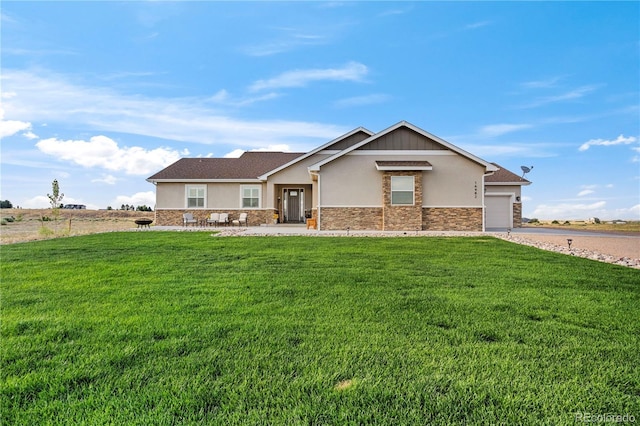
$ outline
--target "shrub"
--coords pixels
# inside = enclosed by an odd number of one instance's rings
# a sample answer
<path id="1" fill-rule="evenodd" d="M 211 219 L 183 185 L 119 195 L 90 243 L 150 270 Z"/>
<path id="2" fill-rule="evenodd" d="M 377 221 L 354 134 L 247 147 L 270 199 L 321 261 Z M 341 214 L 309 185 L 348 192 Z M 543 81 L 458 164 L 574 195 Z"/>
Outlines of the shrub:
<path id="1" fill-rule="evenodd" d="M 55 232 L 49 228 L 42 226 L 39 230 L 39 234 L 42 236 L 47 237 L 55 234 Z"/>
<path id="2" fill-rule="evenodd" d="M 540 223 L 539 219 L 535 218 L 531 218 L 533 219 L 530 219 L 528 223 L 533 223 L 538 224 Z"/>
<path id="3" fill-rule="evenodd" d="M 564 222 L 563 225 L 571 225 L 570 220 L 569 222 L 568 220 Z"/>
<path id="4" fill-rule="evenodd" d="M 554 220 L 550 223 L 555 224 L 557 224 L 555 225 L 559 224 L 559 221 L 558 220 Z"/>
<path id="5" fill-rule="evenodd" d="M 14 222 L 16 220 L 15 217 L 11 216 L 9 217 L 2 218 L 3 225 L 4 224 Z"/>

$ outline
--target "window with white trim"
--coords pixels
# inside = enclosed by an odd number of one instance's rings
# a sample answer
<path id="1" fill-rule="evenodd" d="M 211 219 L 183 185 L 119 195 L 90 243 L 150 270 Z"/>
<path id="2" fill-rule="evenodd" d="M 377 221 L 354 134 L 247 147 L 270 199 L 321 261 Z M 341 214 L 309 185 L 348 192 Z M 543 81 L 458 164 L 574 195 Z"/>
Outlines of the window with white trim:
<path id="1" fill-rule="evenodd" d="M 261 189 L 261 185 L 242 185 L 241 188 L 241 208 L 260 208 Z"/>
<path id="2" fill-rule="evenodd" d="M 414 176 L 391 176 L 391 205 L 414 205 Z"/>
<path id="3" fill-rule="evenodd" d="M 187 208 L 204 208 L 206 204 L 206 185 L 186 185 L 186 204 Z"/>

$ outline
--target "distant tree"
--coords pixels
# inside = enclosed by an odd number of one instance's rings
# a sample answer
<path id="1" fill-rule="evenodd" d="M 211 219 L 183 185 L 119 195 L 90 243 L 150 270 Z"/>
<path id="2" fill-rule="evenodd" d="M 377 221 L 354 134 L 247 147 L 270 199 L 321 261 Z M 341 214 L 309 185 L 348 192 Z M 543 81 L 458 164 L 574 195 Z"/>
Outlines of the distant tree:
<path id="1" fill-rule="evenodd" d="M 59 211 L 62 206 L 61 202 L 65 194 L 60 193 L 58 181 L 55 178 L 52 183 L 52 194 L 47 194 L 48 199 L 49 198 L 52 210 L 53 215 L 56 222 L 54 223 L 57 229 L 57 220 L 59 216 Z"/>
<path id="2" fill-rule="evenodd" d="M 114 209 L 110 206 L 107 206 L 107 210 L 112 210 Z"/>
<path id="3" fill-rule="evenodd" d="M 152 211 L 151 207 L 145 206 L 147 205 L 141 205 L 143 206 L 139 206 L 135 209 L 138 211 L 146 211 L 150 212 Z"/>
<path id="4" fill-rule="evenodd" d="M 13 208 L 13 207 L 12 203 L 8 200 L 2 200 L 4 201 L 0 201 L 0 208 Z"/>
<path id="5" fill-rule="evenodd" d="M 55 178 L 52 183 L 52 194 L 47 194 L 48 199 L 49 198 L 52 209 L 56 209 L 60 208 L 62 199 L 63 199 L 64 195 L 65 194 L 60 193 L 58 181 Z"/>

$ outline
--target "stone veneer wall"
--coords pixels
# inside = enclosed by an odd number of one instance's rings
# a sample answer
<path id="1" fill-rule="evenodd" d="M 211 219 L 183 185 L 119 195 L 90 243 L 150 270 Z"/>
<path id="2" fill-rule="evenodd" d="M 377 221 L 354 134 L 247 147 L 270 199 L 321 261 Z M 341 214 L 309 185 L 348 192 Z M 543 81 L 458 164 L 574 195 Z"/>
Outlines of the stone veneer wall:
<path id="1" fill-rule="evenodd" d="M 422 185 L 422 171 L 387 171 L 383 173 L 383 230 L 392 231 L 415 230 L 422 230 L 423 223 L 422 216 L 422 196 L 423 192 Z M 408 206 L 399 206 L 391 204 L 391 176 L 414 176 L 414 205 Z"/>
<path id="2" fill-rule="evenodd" d="M 483 217 L 481 207 L 473 208 L 422 208 L 422 225 L 424 230 L 433 231 L 482 231 L 483 225 L 482 221 Z"/>
<path id="3" fill-rule="evenodd" d="M 350 207 L 322 207 L 320 210 L 320 229 L 325 230 L 344 230 L 348 228 L 352 230 L 382 230 L 382 208 Z"/>
<path id="4" fill-rule="evenodd" d="M 275 210 L 270 209 L 252 210 L 248 209 L 244 210 L 224 210 L 196 209 L 174 210 L 167 210 L 159 209 L 155 211 L 155 224 L 161 226 L 183 226 L 182 214 L 187 213 L 192 213 L 195 219 L 200 220 L 209 218 L 211 213 L 229 213 L 229 222 L 238 218 L 241 213 L 245 212 L 248 214 L 247 219 L 248 226 L 258 226 L 266 223 L 273 224 L 273 217 Z"/>
<path id="5" fill-rule="evenodd" d="M 513 226 L 514 228 L 518 228 L 522 227 L 522 204 L 520 203 L 514 203 L 513 206 Z"/>

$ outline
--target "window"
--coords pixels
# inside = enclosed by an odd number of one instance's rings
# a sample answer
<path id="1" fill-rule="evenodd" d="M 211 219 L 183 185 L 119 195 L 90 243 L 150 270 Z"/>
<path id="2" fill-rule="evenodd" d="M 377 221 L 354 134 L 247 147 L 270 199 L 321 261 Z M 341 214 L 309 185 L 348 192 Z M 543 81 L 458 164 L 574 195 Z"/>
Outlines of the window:
<path id="1" fill-rule="evenodd" d="M 188 185 L 186 188 L 187 203 L 187 208 L 205 208 L 206 189 L 206 185 Z"/>
<path id="2" fill-rule="evenodd" d="M 414 176 L 391 176 L 391 205 L 414 205 Z"/>
<path id="3" fill-rule="evenodd" d="M 247 185 L 241 187 L 241 204 L 242 208 L 260 208 L 260 197 L 261 187 L 254 185 Z"/>

